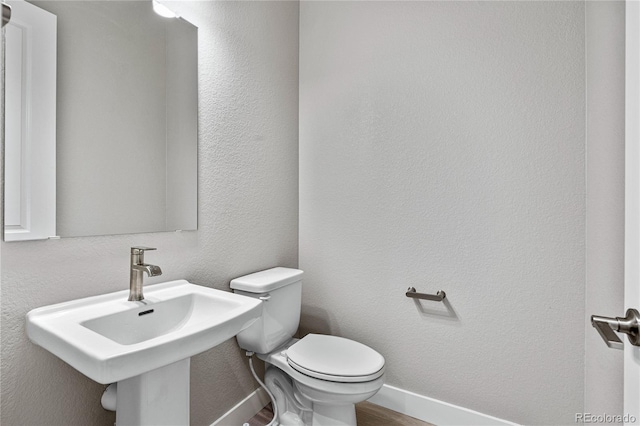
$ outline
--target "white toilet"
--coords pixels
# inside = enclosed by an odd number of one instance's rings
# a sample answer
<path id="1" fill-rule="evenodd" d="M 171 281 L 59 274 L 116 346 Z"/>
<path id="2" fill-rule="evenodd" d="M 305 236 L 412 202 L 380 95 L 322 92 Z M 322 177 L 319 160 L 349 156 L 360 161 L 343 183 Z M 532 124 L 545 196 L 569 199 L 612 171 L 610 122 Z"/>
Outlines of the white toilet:
<path id="1" fill-rule="evenodd" d="M 241 348 L 253 352 L 266 363 L 265 384 L 274 396 L 278 408 L 280 424 L 284 426 L 302 425 L 329 426 L 356 425 L 355 404 L 371 397 L 381 388 L 384 382 L 385 361 L 382 355 L 365 345 L 348 339 L 328 335 L 310 334 L 301 339 L 293 338 L 300 321 L 302 277 L 302 270 L 278 267 L 248 275 L 232 280 L 230 286 L 236 293 L 263 300 L 262 317 L 236 337 Z"/>

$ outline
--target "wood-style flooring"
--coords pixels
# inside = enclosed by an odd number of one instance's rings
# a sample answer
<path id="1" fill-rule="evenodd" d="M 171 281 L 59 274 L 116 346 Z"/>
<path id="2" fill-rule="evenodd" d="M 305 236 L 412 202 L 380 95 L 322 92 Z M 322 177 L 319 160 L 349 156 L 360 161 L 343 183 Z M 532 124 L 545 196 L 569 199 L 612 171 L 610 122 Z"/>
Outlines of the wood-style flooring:
<path id="1" fill-rule="evenodd" d="M 431 424 L 397 412 L 385 408 L 365 401 L 356 405 L 356 413 L 358 426 L 433 426 Z M 273 412 L 271 408 L 271 403 L 262 410 L 247 422 L 251 426 L 263 426 L 268 424 L 271 420 L 273 416 Z"/>

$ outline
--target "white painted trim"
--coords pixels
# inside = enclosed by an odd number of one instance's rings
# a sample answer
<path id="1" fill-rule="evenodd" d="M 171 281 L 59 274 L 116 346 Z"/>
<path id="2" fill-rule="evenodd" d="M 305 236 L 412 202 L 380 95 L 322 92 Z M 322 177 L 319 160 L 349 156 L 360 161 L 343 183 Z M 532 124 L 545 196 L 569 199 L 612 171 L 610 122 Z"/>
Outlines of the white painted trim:
<path id="1" fill-rule="evenodd" d="M 626 0 L 626 57 L 625 64 L 626 72 L 625 89 L 625 204 L 625 310 L 629 308 L 640 309 L 640 152 L 640 2 L 636 0 Z M 635 417 L 636 421 L 624 424 L 636 424 L 640 416 L 640 348 L 631 346 L 625 338 L 624 359 L 624 414 Z"/>
<path id="2" fill-rule="evenodd" d="M 56 41 L 57 16 L 22 0 L 7 0 L 12 9 L 11 19 L 6 27 L 5 104 L 5 241 L 45 239 L 55 235 L 56 215 Z"/>
<path id="3" fill-rule="evenodd" d="M 367 401 L 386 408 L 439 426 L 458 425 L 474 425 L 478 426 L 491 425 L 517 425 L 517 424 L 468 409 L 421 395 L 385 384 L 379 392 Z"/>
<path id="4" fill-rule="evenodd" d="M 259 388 L 237 404 L 212 424 L 211 426 L 230 426 L 234 425 L 241 426 L 266 406 L 270 401 L 268 394 L 261 388 Z"/>

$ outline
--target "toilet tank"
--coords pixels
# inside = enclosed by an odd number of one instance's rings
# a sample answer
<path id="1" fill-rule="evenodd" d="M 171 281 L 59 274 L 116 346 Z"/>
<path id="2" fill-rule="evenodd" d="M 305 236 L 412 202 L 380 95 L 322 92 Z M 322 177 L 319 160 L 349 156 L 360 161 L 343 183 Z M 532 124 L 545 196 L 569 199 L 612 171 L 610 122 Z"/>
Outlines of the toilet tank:
<path id="1" fill-rule="evenodd" d="M 281 267 L 277 267 L 234 279 L 230 284 L 235 293 L 263 300 L 261 317 L 249 327 L 236 335 L 239 346 L 246 350 L 261 354 L 269 353 L 291 339 L 297 331 L 300 319 L 302 274 L 302 270 Z"/>

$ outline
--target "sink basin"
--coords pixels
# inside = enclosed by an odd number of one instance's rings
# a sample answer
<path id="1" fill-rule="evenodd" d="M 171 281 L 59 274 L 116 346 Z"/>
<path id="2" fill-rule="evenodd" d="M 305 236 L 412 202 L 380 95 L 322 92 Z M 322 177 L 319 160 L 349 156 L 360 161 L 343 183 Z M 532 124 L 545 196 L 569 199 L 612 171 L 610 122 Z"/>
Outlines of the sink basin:
<path id="1" fill-rule="evenodd" d="M 37 308 L 27 313 L 27 333 L 32 342 L 48 350 L 94 381 L 105 384 L 121 381 L 188 358 L 211 348 L 234 336 L 252 324 L 260 315 L 260 300 L 228 292 L 192 284 L 183 279 L 144 287 L 145 300 L 138 302 L 127 301 L 128 290 Z"/>

